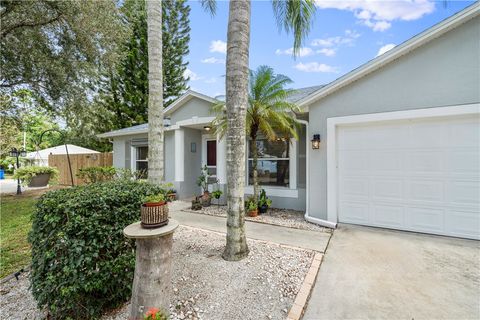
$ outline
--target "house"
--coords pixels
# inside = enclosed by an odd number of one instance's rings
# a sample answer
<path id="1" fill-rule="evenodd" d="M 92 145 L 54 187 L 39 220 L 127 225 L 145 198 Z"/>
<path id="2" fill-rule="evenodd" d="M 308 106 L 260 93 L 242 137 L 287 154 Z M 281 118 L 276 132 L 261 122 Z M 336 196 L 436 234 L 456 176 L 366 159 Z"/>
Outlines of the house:
<path id="1" fill-rule="evenodd" d="M 260 178 L 268 195 L 272 198 L 274 206 L 305 210 L 305 218 L 309 221 L 332 227 L 339 222 L 475 239 L 480 239 L 480 19 L 480 4 L 476 3 L 325 86 L 300 90 L 294 102 L 303 109 L 296 117 L 302 122 L 302 131 L 298 141 L 270 143 L 263 141 L 262 146 L 265 150 L 260 160 Z M 171 123 L 165 129 L 165 180 L 174 182 L 181 198 L 200 193 L 195 182 L 202 165 L 206 165 L 219 182 L 219 188 L 224 189 L 226 181 L 225 141 L 208 133 L 213 116 L 209 110 L 215 99 L 190 90 L 165 110 L 165 117 Z M 147 167 L 147 124 L 98 135 L 113 140 L 114 166 L 140 169 Z M 245 194 L 253 193 L 247 173 Z M 319 135 L 321 142 L 313 149 L 312 138 Z"/>
<path id="2" fill-rule="evenodd" d="M 48 158 L 50 154 L 54 155 L 61 154 L 66 154 L 67 150 L 64 144 L 57 146 L 36 151 L 27 153 L 25 158 L 29 165 L 42 166 L 48 166 Z M 68 152 L 70 155 L 75 154 L 83 154 L 100 153 L 97 151 L 93 150 L 71 144 L 67 144 Z"/>

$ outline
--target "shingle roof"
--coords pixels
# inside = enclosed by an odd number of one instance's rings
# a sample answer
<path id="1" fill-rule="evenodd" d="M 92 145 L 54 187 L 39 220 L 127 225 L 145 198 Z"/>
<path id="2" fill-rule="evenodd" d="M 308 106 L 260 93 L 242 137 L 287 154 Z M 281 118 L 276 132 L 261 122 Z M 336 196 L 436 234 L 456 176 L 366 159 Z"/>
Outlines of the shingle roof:
<path id="1" fill-rule="evenodd" d="M 148 123 L 143 124 L 125 128 L 116 130 L 97 135 L 98 137 L 103 138 L 107 138 L 111 137 L 127 135 L 131 134 L 146 133 L 148 132 Z M 291 95 L 288 99 L 289 102 L 294 103 L 303 99 L 324 86 L 320 85 L 318 86 L 314 86 L 295 89 L 295 93 Z"/>
<path id="2" fill-rule="evenodd" d="M 316 86 L 306 87 L 303 88 L 295 89 L 296 92 L 289 97 L 288 100 L 289 102 L 294 103 L 300 100 L 305 98 L 314 92 L 322 88 L 325 85 L 320 85 Z"/>

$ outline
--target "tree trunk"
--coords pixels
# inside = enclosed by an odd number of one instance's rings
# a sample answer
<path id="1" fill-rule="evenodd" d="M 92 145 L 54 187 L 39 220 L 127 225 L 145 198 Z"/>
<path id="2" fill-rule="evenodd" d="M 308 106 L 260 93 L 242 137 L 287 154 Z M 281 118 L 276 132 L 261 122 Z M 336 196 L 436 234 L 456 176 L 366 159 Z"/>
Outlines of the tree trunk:
<path id="1" fill-rule="evenodd" d="M 252 170 L 253 172 L 253 186 L 254 190 L 253 195 L 255 202 L 258 203 L 259 190 L 258 181 L 258 172 L 257 168 L 258 164 L 258 150 L 256 142 L 257 142 L 257 134 L 252 131 L 251 138 L 251 148 L 253 156 Z"/>
<path id="2" fill-rule="evenodd" d="M 248 105 L 249 48 L 250 34 L 250 0 L 234 0 L 229 3 L 229 16 L 227 38 L 226 86 L 227 130 L 226 134 L 227 150 L 226 168 L 227 174 L 227 234 L 226 245 L 223 255 L 224 260 L 237 261 L 247 256 L 249 251 L 246 243 L 245 228 L 244 188 L 245 184 L 246 124 L 246 112 Z"/>
<path id="3" fill-rule="evenodd" d="M 149 143 L 148 160 L 148 180 L 152 183 L 159 184 L 163 181 L 164 175 L 163 149 L 164 145 L 163 124 L 163 95 L 162 72 L 162 8 L 161 1 L 157 0 L 146 0 L 147 13 L 148 57 L 149 70 L 148 77 L 149 82 L 148 109 L 148 139 Z"/>

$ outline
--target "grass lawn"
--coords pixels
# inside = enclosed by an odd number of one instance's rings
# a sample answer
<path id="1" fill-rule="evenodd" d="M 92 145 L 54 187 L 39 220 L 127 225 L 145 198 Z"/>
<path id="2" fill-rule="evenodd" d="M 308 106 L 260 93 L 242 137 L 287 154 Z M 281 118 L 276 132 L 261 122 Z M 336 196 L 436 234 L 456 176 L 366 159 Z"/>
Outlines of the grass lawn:
<path id="1" fill-rule="evenodd" d="M 31 228 L 31 221 L 30 217 L 39 194 L 26 194 L 21 196 L 10 195 L 2 195 L 0 209 L 0 278 L 17 271 L 30 263 L 30 246 L 27 240 L 28 233 Z"/>

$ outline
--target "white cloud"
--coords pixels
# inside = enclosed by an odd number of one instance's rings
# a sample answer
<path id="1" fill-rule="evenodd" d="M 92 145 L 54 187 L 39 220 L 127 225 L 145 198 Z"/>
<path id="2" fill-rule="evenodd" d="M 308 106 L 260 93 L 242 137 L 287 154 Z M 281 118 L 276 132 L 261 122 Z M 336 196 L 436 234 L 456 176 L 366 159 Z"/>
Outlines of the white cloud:
<path id="1" fill-rule="evenodd" d="M 383 46 L 379 49 L 379 50 L 376 56 L 377 57 L 383 54 L 392 49 L 397 45 L 393 44 L 388 44 Z"/>
<path id="2" fill-rule="evenodd" d="M 209 49 L 210 52 L 217 52 L 225 54 L 227 50 L 227 43 L 221 40 L 214 40 L 212 41 L 211 41 Z"/>
<path id="3" fill-rule="evenodd" d="M 435 10 L 435 4 L 433 0 L 397 0 L 393 1 L 365 0 L 344 0 L 340 1 L 330 0 L 316 0 L 317 7 L 324 9 L 335 9 L 352 11 L 359 22 L 371 28 L 375 31 L 385 31 L 391 27 L 391 22 L 397 20 L 409 21 L 418 19 Z"/>
<path id="4" fill-rule="evenodd" d="M 183 76 L 185 77 L 183 78 L 187 78 L 189 77 L 191 81 L 196 81 L 202 79 L 202 77 L 200 77 L 194 72 L 187 68 L 184 72 Z"/>
<path id="5" fill-rule="evenodd" d="M 357 31 L 346 29 L 348 30 L 345 30 L 344 36 L 339 36 L 331 37 L 320 39 L 314 39 L 311 43 L 312 46 L 327 47 L 338 47 L 342 45 L 353 45 L 354 41 L 359 37 L 360 37 L 360 35 Z"/>
<path id="6" fill-rule="evenodd" d="M 330 57 L 335 56 L 336 52 L 336 49 L 328 48 L 323 48 L 321 49 L 316 51 L 316 52 L 324 55 Z"/>
<path id="7" fill-rule="evenodd" d="M 304 48 L 300 48 L 298 52 L 298 56 L 301 57 L 309 56 L 314 54 L 314 52 L 311 48 L 305 47 Z M 275 54 L 280 55 L 293 55 L 293 48 L 283 50 L 279 49 L 278 48 L 275 52 Z"/>
<path id="8" fill-rule="evenodd" d="M 202 63 L 211 64 L 225 64 L 225 59 L 219 59 L 214 57 L 210 57 L 201 60 Z"/>
<path id="9" fill-rule="evenodd" d="M 330 73 L 334 73 L 338 72 L 337 68 L 324 64 L 323 64 L 316 62 L 311 62 L 309 63 L 299 63 L 295 65 L 295 69 L 306 72 L 315 72 Z"/>

